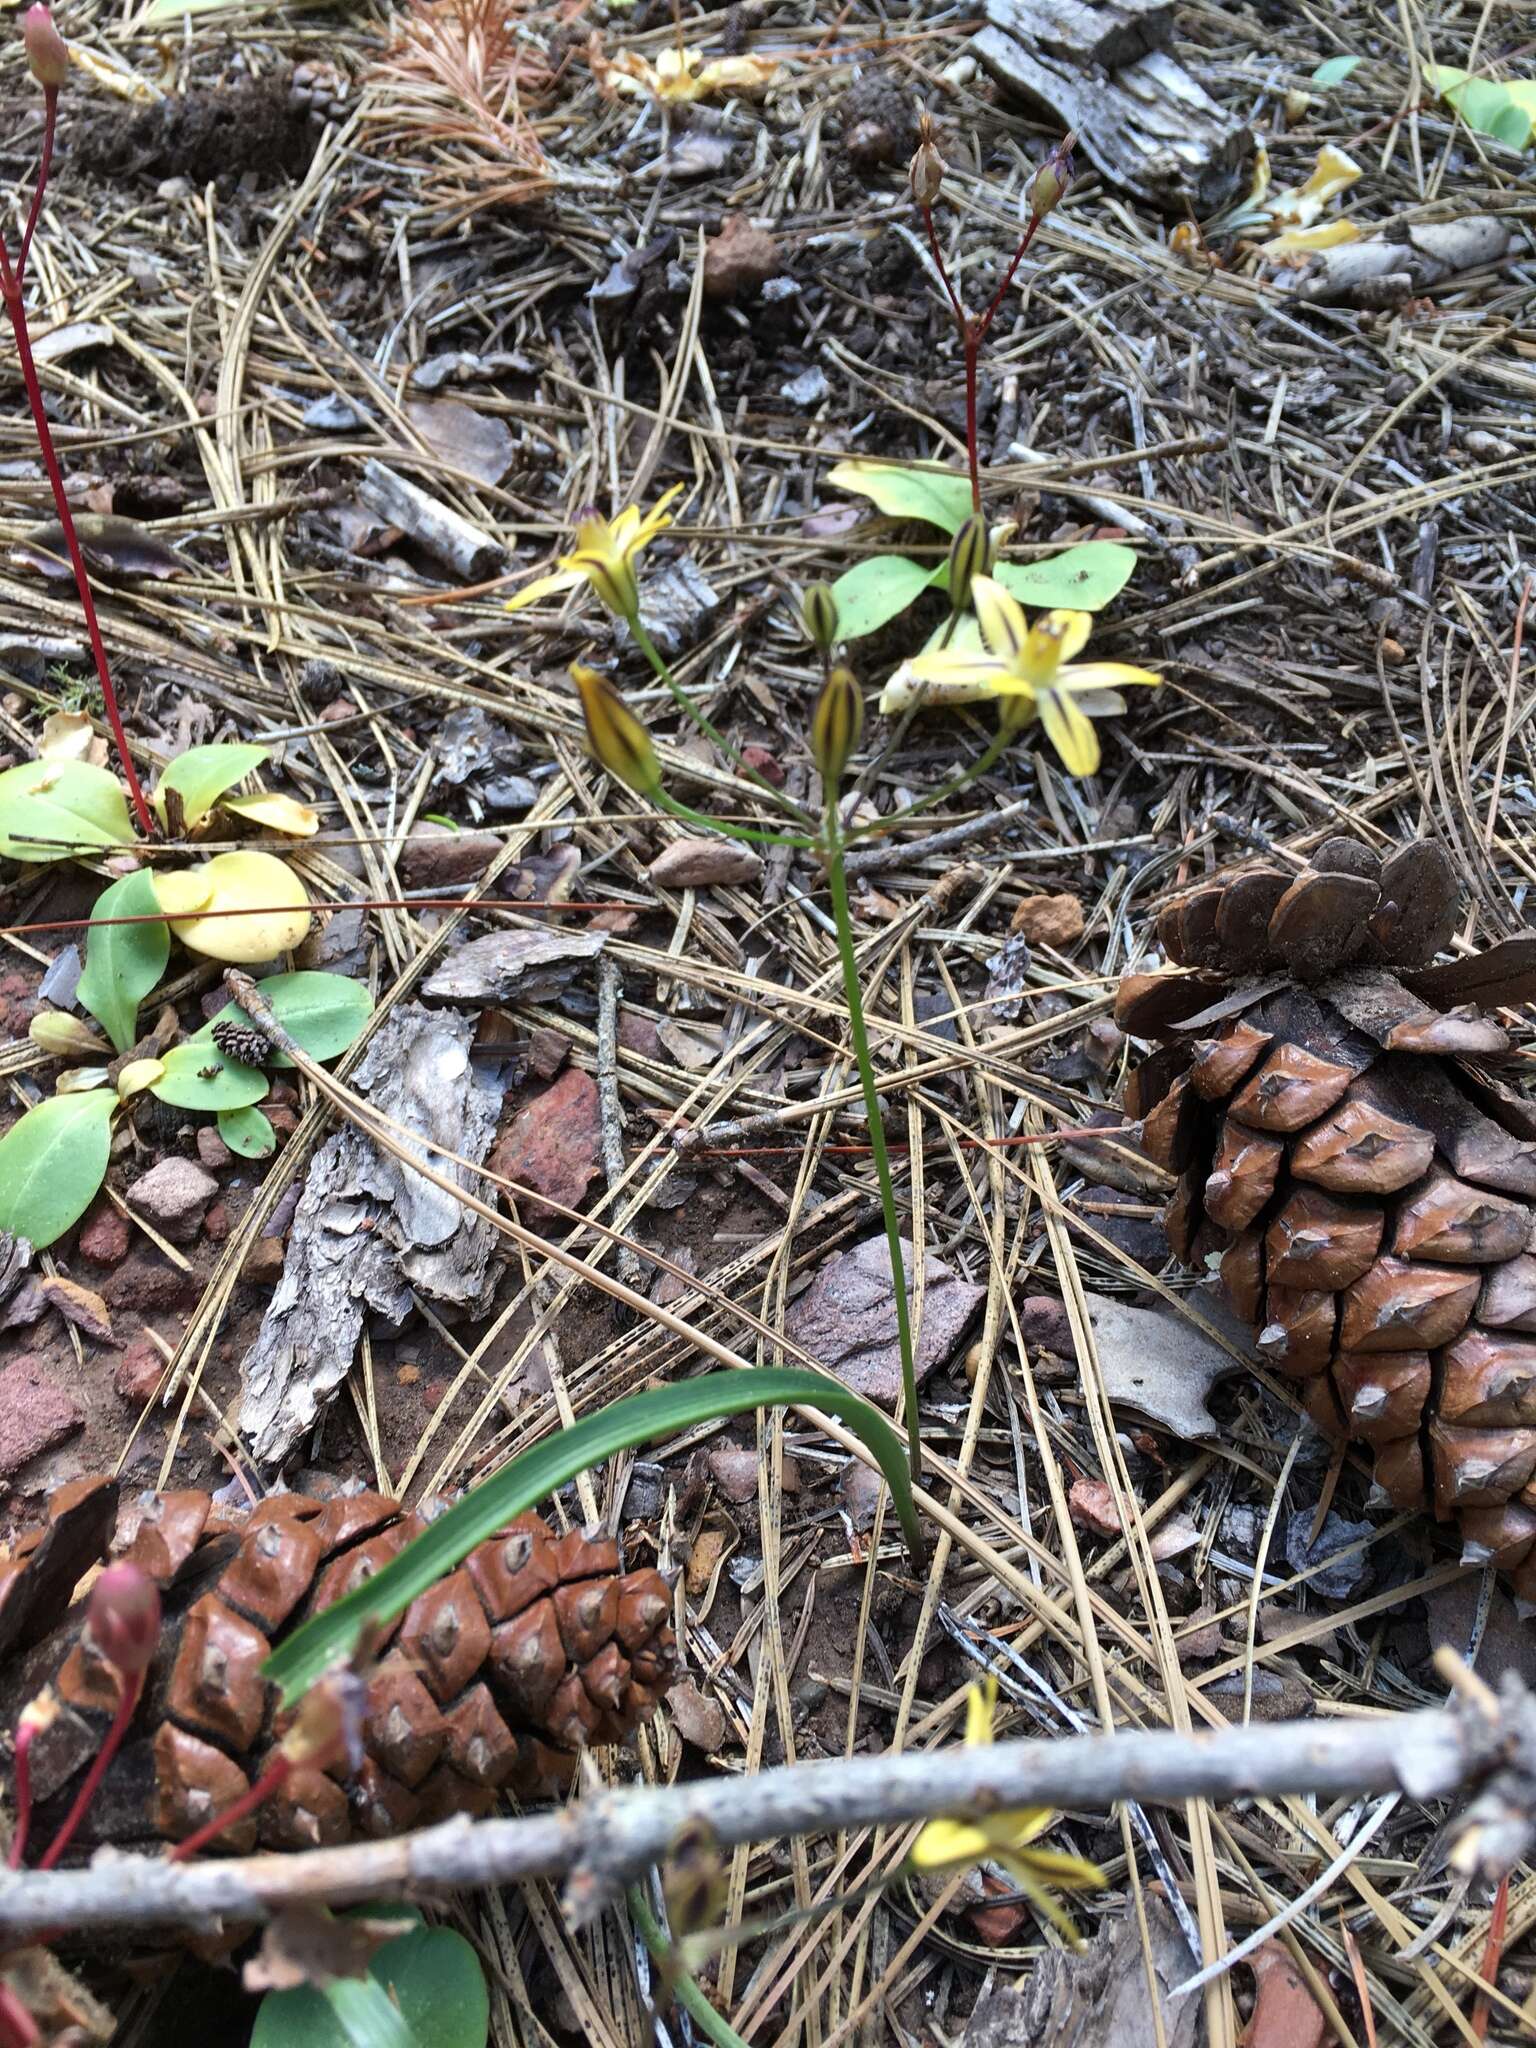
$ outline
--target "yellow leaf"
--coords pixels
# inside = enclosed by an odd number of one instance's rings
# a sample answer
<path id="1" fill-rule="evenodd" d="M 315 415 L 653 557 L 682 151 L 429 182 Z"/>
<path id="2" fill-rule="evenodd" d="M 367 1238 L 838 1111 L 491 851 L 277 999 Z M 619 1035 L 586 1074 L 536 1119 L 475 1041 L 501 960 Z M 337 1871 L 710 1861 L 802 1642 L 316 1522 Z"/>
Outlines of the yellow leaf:
<path id="1" fill-rule="evenodd" d="M 154 104 L 167 96 L 160 87 L 133 71 L 120 60 L 108 58 L 73 40 L 68 47 L 72 65 L 117 98 L 137 104 Z"/>
<path id="2" fill-rule="evenodd" d="M 265 852 L 244 850 L 215 856 L 198 872 L 206 881 L 210 893 L 199 915 L 172 921 L 172 930 L 184 946 L 205 956 L 237 964 L 265 962 L 301 943 L 311 926 L 308 898 L 302 882 L 283 860 Z"/>
<path id="3" fill-rule="evenodd" d="M 318 831 L 319 815 L 313 808 L 283 794 L 262 792 L 257 794 L 220 799 L 219 808 L 271 830 L 295 837 L 310 837 Z"/>
<path id="4" fill-rule="evenodd" d="M 206 907 L 211 899 L 213 887 L 205 867 L 156 873 L 153 886 L 160 908 L 170 916 L 185 917 Z"/>
<path id="5" fill-rule="evenodd" d="M 164 1061 L 156 1058 L 144 1058 L 130 1062 L 119 1070 L 115 1086 L 120 1101 L 125 1101 L 151 1087 L 162 1078 L 166 1070 Z"/>

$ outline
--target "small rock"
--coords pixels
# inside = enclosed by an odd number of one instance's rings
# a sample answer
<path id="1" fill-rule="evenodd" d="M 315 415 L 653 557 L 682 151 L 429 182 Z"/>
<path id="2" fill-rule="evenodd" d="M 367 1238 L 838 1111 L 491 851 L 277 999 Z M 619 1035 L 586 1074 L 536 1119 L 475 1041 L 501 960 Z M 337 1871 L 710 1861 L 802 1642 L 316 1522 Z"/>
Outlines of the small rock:
<path id="1" fill-rule="evenodd" d="M 813 364 L 780 386 L 780 395 L 796 406 L 808 408 L 821 403 L 830 393 L 830 384 L 820 364 Z"/>
<path id="2" fill-rule="evenodd" d="M 1029 895 L 1021 900 L 1010 923 L 1010 934 L 1022 934 L 1030 943 L 1060 948 L 1070 945 L 1082 937 L 1085 929 L 1085 917 L 1079 898 L 1069 893 Z"/>
<path id="3" fill-rule="evenodd" d="M 281 1238 L 261 1236 L 252 1246 L 241 1268 L 241 1280 L 248 1284 L 260 1286 L 273 1286 L 282 1275 L 285 1259 L 285 1247 Z"/>
<path id="4" fill-rule="evenodd" d="M 843 149 L 851 163 L 859 170 L 873 169 L 895 162 L 901 153 L 901 139 L 879 119 L 860 120 L 846 131 L 843 138 Z"/>
<path id="5" fill-rule="evenodd" d="M 687 1679 L 671 1687 L 666 1695 L 674 1726 L 686 1742 L 710 1755 L 718 1753 L 725 1740 L 726 1722 L 723 1710 L 716 1700 L 702 1692 L 694 1680 Z"/>
<path id="6" fill-rule="evenodd" d="M 402 882 L 411 889 L 445 888 L 478 878 L 503 849 L 502 836 L 488 831 L 457 831 L 430 821 L 421 821 L 414 825 L 400 854 L 398 868 Z"/>
<path id="7" fill-rule="evenodd" d="M 565 1063 L 570 1053 L 570 1042 L 560 1031 L 547 1027 L 538 1027 L 533 1032 L 529 1041 L 528 1060 L 529 1071 L 538 1079 L 551 1080 Z"/>
<path id="8" fill-rule="evenodd" d="M 195 1273 L 185 1271 L 146 1249 L 143 1256 L 129 1256 L 103 1281 L 102 1292 L 110 1308 L 128 1310 L 143 1318 L 187 1309 L 196 1302 L 201 1292 L 201 1282 Z"/>
<path id="9" fill-rule="evenodd" d="M 204 1235 L 210 1242 L 221 1243 L 226 1240 L 232 1227 L 232 1221 L 226 1204 L 221 1200 L 211 1204 L 204 1220 Z"/>
<path id="10" fill-rule="evenodd" d="M 754 225 L 744 214 L 727 214 L 717 235 L 706 242 L 703 261 L 703 291 L 706 298 L 720 302 L 754 294 L 782 268 L 777 242 L 771 233 Z"/>
<path id="11" fill-rule="evenodd" d="M 824 1262 L 809 1288 L 791 1306 L 786 1319 L 787 1334 L 850 1387 L 875 1403 L 889 1406 L 902 1392 L 901 1360 L 896 1331 L 895 1297 L 887 1243 L 882 1233 Z M 985 1287 L 966 1281 L 933 1255 L 926 1260 L 923 1310 L 915 1363 L 919 1386 L 952 1355 L 986 1293 Z M 912 1245 L 903 1241 L 902 1254 L 909 1275 L 914 1257 Z"/>
<path id="12" fill-rule="evenodd" d="M 204 1168 L 187 1159 L 171 1157 L 163 1160 L 132 1184 L 125 1197 L 130 1205 L 172 1242 L 187 1243 L 196 1238 L 209 1205 L 219 1191 L 219 1184 Z"/>
<path id="13" fill-rule="evenodd" d="M 129 1225 L 119 1211 L 108 1202 L 95 1206 L 82 1225 L 78 1242 L 79 1256 L 89 1264 L 105 1268 L 114 1267 L 127 1255 L 130 1239 Z"/>
<path id="14" fill-rule="evenodd" d="M 656 1020 L 623 1006 L 620 1011 L 618 1021 L 618 1042 L 623 1049 L 648 1060 L 659 1061 L 662 1056 Z"/>
<path id="15" fill-rule="evenodd" d="M 695 888 L 752 882 L 761 874 L 761 859 L 751 847 L 722 838 L 689 837 L 674 841 L 649 865 L 648 876 L 658 887 Z"/>
<path id="16" fill-rule="evenodd" d="M 85 1409 L 76 1397 L 49 1378 L 33 1357 L 21 1357 L 0 1372 L 0 1478 L 10 1479 L 32 1458 L 58 1444 L 85 1423 Z"/>
<path id="17" fill-rule="evenodd" d="M 665 1498 L 667 1479 L 665 1468 L 658 1463 L 637 1460 L 632 1468 L 623 1503 L 623 1515 L 627 1521 L 652 1521 L 659 1515 Z"/>
<path id="18" fill-rule="evenodd" d="M 210 1172 L 216 1172 L 230 1163 L 232 1154 L 214 1125 L 203 1125 L 198 1128 L 196 1135 L 196 1147 L 199 1163 Z"/>
<path id="19" fill-rule="evenodd" d="M 359 978 L 367 975 L 369 944 L 365 912 L 353 909 L 334 909 L 318 918 L 315 927 L 294 955 L 297 969 L 308 971 L 329 971 Z M 225 993 L 221 988 L 219 992 L 222 1001 Z"/>
<path id="20" fill-rule="evenodd" d="M 578 1207 L 599 1168 L 600 1124 L 599 1096 L 595 1081 L 584 1070 L 572 1067 L 519 1111 L 492 1151 L 488 1163 L 492 1171 L 569 1207 Z M 503 1200 L 516 1203 L 524 1221 L 534 1227 L 556 1215 L 537 1199 L 503 1193 Z"/>
<path id="21" fill-rule="evenodd" d="M 1019 1306 L 1020 1331 L 1024 1342 L 1031 1349 L 1038 1348 L 1068 1359 L 1075 1357 L 1075 1346 L 1070 1319 L 1064 1303 L 1055 1297 L 1034 1294 L 1025 1298 Z"/>
<path id="22" fill-rule="evenodd" d="M 113 1374 L 114 1390 L 121 1399 L 131 1406 L 141 1409 L 154 1397 L 165 1368 L 165 1360 L 153 1341 L 146 1335 L 131 1342 L 118 1361 Z"/>
<path id="23" fill-rule="evenodd" d="M 757 1493 L 758 1459 L 756 1452 L 735 1445 L 720 1445 L 710 1452 L 707 1461 L 710 1472 L 726 1498 L 738 1504 L 753 1499 Z"/>
<path id="24" fill-rule="evenodd" d="M 741 757 L 745 766 L 761 776 L 776 788 L 783 787 L 787 779 L 785 770 L 775 754 L 769 748 L 757 743 L 749 743 L 741 749 Z"/>
<path id="25" fill-rule="evenodd" d="M 1289 1517 L 1286 1526 L 1286 1556 L 1293 1570 L 1303 1571 L 1373 1533 L 1375 1525 L 1368 1521 L 1350 1521 L 1330 1512 L 1314 1544 L 1307 1541 L 1315 1511 L 1303 1509 Z M 1349 1600 L 1371 1580 L 1373 1569 L 1369 1551 L 1363 1548 L 1317 1571 L 1307 1583 L 1320 1598 L 1331 1601 Z"/>

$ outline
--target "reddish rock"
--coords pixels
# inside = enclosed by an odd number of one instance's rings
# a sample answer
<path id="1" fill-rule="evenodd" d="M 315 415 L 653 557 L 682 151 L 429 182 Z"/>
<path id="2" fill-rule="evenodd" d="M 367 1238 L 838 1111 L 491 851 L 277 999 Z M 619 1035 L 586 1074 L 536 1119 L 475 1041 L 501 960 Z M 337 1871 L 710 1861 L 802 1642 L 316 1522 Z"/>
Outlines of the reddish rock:
<path id="1" fill-rule="evenodd" d="M 1085 925 L 1084 911 L 1077 897 L 1069 893 L 1027 895 L 1017 906 L 1010 924 L 1010 935 L 1022 934 L 1029 943 L 1060 948 L 1074 943 L 1083 936 Z"/>
<path id="2" fill-rule="evenodd" d="M 0 1478 L 9 1479 L 32 1458 L 59 1443 L 83 1425 L 86 1411 L 76 1396 L 54 1383 L 32 1357 L 21 1357 L 0 1372 Z"/>
<path id="3" fill-rule="evenodd" d="M 196 1274 L 173 1266 L 157 1254 L 147 1252 L 143 1257 L 129 1256 L 103 1282 L 101 1291 L 110 1308 L 133 1310 L 142 1318 L 191 1307 L 201 1294 L 201 1283 Z"/>
<path id="4" fill-rule="evenodd" d="M 741 749 L 741 757 L 745 766 L 754 771 L 775 787 L 782 787 L 786 780 L 786 772 L 774 753 L 766 747 L 756 743 L 749 743 Z"/>
<path id="5" fill-rule="evenodd" d="M 566 1062 L 570 1052 L 570 1042 L 560 1031 L 547 1027 L 538 1027 L 533 1032 L 529 1041 L 528 1059 L 530 1072 L 543 1081 L 552 1079 Z"/>
<path id="6" fill-rule="evenodd" d="M 232 1154 L 214 1125 L 203 1125 L 198 1128 L 196 1135 L 196 1147 L 199 1163 L 210 1172 L 216 1172 L 230 1163 Z"/>
<path id="7" fill-rule="evenodd" d="M 1028 1347 L 1048 1351 L 1057 1356 L 1069 1359 L 1075 1356 L 1075 1343 L 1069 1317 L 1064 1303 L 1055 1297 L 1036 1295 L 1026 1297 L 1019 1307 L 1020 1334 Z"/>
<path id="8" fill-rule="evenodd" d="M 578 1207 L 599 1167 L 600 1119 L 597 1084 L 584 1070 L 572 1067 L 524 1107 L 498 1141 L 488 1161 L 492 1171 L 569 1207 Z M 532 1196 L 511 1197 L 504 1189 L 501 1198 L 510 1205 L 515 1201 L 524 1221 L 535 1227 L 554 1218 L 556 1213 Z"/>
<path id="9" fill-rule="evenodd" d="M 703 258 L 703 292 L 711 300 L 724 300 L 756 294 L 764 283 L 782 269 L 778 246 L 772 233 L 753 224 L 744 214 L 727 214 L 718 235 L 706 241 Z"/>
<path id="10" fill-rule="evenodd" d="M 129 1405 L 141 1409 L 153 1398 L 165 1368 L 165 1361 L 157 1346 L 146 1336 L 141 1336 L 129 1345 L 116 1365 L 113 1378 L 114 1391 Z"/>
<path id="11" fill-rule="evenodd" d="M 657 1027 L 655 1020 L 621 1006 L 618 1021 L 618 1039 L 621 1047 L 644 1058 L 659 1061 L 662 1056 Z"/>
<path id="12" fill-rule="evenodd" d="M 241 1280 L 249 1284 L 263 1286 L 273 1286 L 282 1275 L 285 1259 L 285 1248 L 282 1238 L 262 1236 L 252 1247 L 241 1268 Z"/>
<path id="13" fill-rule="evenodd" d="M 732 885 L 753 882 L 761 872 L 762 861 L 752 847 L 735 841 L 711 837 L 684 837 L 672 842 L 651 862 L 647 872 L 651 880 L 661 887 L 682 889 Z"/>
<path id="14" fill-rule="evenodd" d="M 431 1411 L 435 1411 L 449 1394 L 452 1383 L 445 1379 L 437 1378 L 428 1382 L 422 1389 L 421 1399 L 425 1407 Z"/>
<path id="15" fill-rule="evenodd" d="M 109 1203 L 96 1204 L 81 1226 L 78 1247 L 80 1257 L 93 1266 L 108 1268 L 116 1266 L 127 1254 L 130 1240 L 129 1224 L 119 1211 Z"/>
<path id="16" fill-rule="evenodd" d="M 221 1200 L 211 1204 L 204 1219 L 203 1230 L 205 1236 L 210 1242 L 223 1243 L 228 1236 L 232 1227 L 232 1221 L 226 1204 Z"/>

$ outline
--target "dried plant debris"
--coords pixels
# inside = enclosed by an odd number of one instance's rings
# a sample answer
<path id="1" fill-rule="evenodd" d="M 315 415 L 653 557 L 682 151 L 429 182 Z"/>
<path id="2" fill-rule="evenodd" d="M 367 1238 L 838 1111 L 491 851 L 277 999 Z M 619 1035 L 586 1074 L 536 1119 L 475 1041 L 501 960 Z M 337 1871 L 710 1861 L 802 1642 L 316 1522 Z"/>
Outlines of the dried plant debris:
<path id="1" fill-rule="evenodd" d="M 397 1327 L 411 1314 L 418 1296 L 457 1311 L 475 1311 L 489 1295 L 494 1228 L 349 1125 L 319 1149 L 295 1215 L 283 1274 L 242 1368 L 241 1430 L 259 1461 L 273 1464 L 287 1456 L 346 1377 L 368 1312 Z M 374 1109 L 404 1126 L 404 1142 L 418 1144 L 436 1171 L 464 1187 L 473 1183 L 469 1168 L 440 1159 L 436 1146 L 478 1165 L 491 1145 L 500 1108 L 500 1092 L 485 1083 L 471 1060 L 472 1020 L 406 1003 L 395 1008 L 372 1040 L 352 1080 Z"/>

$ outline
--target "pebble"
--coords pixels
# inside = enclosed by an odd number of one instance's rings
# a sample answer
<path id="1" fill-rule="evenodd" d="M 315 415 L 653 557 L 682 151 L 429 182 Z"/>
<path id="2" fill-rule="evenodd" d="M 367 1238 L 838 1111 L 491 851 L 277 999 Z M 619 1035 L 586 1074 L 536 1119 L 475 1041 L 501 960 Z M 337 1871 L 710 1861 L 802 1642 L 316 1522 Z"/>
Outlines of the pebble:
<path id="1" fill-rule="evenodd" d="M 230 1163 L 232 1154 L 214 1125 L 203 1125 L 198 1128 L 196 1135 L 196 1148 L 199 1162 L 208 1172 L 216 1172 Z"/>
<path id="2" fill-rule="evenodd" d="M 132 1184 L 127 1193 L 127 1202 L 172 1242 L 187 1243 L 196 1238 L 210 1203 L 219 1193 L 219 1184 L 203 1167 L 188 1159 L 171 1157 L 163 1160 Z"/>
<path id="3" fill-rule="evenodd" d="M 165 1361 L 157 1346 L 146 1335 L 135 1340 L 125 1349 L 115 1368 L 113 1378 L 114 1390 L 128 1405 L 142 1409 L 154 1396 L 164 1369 Z"/>
<path id="4" fill-rule="evenodd" d="M 34 1358 L 22 1356 L 0 1372 L 0 1478 L 10 1479 L 32 1458 L 59 1443 L 83 1425 L 86 1411 L 76 1396 L 52 1381 Z"/>
<path id="5" fill-rule="evenodd" d="M 79 1256 L 90 1265 L 106 1268 L 114 1267 L 127 1255 L 130 1239 L 129 1225 L 119 1211 L 108 1202 L 96 1206 L 87 1217 L 81 1229 L 78 1244 Z"/>
<path id="6" fill-rule="evenodd" d="M 1027 1346 L 1048 1351 L 1058 1356 L 1070 1359 L 1076 1355 L 1071 1323 L 1064 1302 L 1054 1297 L 1043 1295 L 1025 1297 L 1019 1308 L 1020 1335 Z"/>
<path id="7" fill-rule="evenodd" d="M 1029 943 L 1059 948 L 1073 943 L 1084 935 L 1085 923 L 1084 911 L 1078 897 L 1069 893 L 1046 893 L 1025 896 L 1016 908 L 1010 924 L 1010 934 L 1022 934 Z"/>

